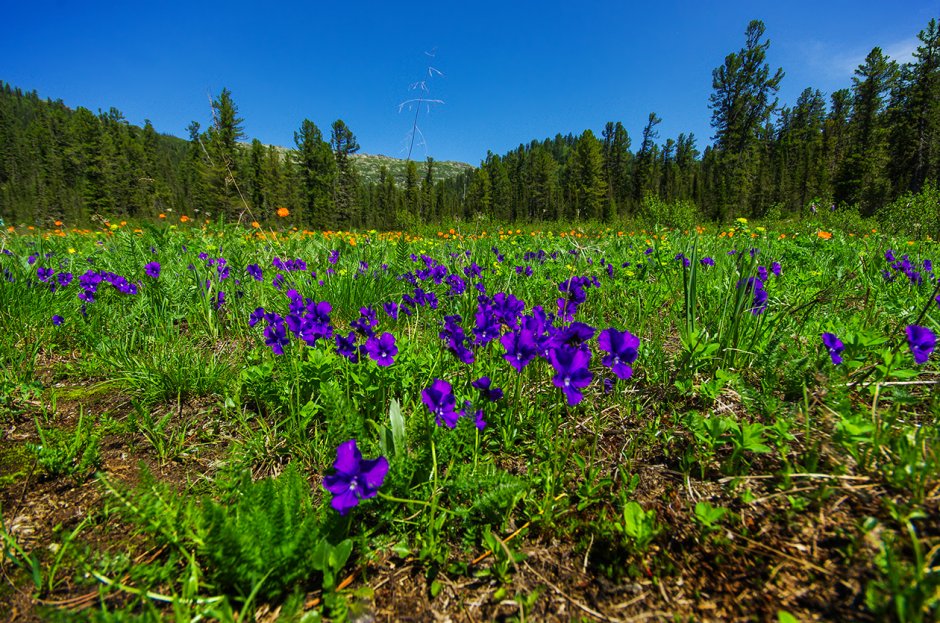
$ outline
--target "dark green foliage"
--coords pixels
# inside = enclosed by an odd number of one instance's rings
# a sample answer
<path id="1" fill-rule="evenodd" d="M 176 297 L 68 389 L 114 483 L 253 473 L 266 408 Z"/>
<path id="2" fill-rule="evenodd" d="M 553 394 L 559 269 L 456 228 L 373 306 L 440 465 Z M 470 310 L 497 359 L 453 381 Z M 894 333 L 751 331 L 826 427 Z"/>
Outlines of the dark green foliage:
<path id="1" fill-rule="evenodd" d="M 262 602 L 282 597 L 295 587 L 309 585 L 316 572 L 314 556 L 321 526 L 312 506 L 309 483 L 292 464 L 279 477 L 252 482 L 247 477 L 231 500 L 220 502 L 208 499 L 203 502 L 200 513 L 199 532 L 202 541 L 196 555 L 203 563 L 207 579 L 225 594 L 247 598 L 254 590 Z"/>

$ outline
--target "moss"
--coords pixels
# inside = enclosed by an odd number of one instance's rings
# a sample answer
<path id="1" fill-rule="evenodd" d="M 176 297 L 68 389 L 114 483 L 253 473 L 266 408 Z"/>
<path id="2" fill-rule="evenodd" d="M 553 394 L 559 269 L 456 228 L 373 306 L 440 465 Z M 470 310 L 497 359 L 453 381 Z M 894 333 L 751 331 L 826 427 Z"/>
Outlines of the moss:
<path id="1" fill-rule="evenodd" d="M 0 488 L 6 487 L 26 478 L 30 471 L 32 464 L 32 457 L 30 453 L 23 444 L 0 447 Z"/>

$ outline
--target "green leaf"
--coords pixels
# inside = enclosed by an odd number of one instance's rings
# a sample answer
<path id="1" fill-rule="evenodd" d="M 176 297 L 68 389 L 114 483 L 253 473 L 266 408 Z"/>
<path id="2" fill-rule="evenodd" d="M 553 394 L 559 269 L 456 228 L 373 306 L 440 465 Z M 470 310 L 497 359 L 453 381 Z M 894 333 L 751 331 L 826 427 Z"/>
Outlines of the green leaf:
<path id="1" fill-rule="evenodd" d="M 390 425 L 392 434 L 395 456 L 400 456 L 406 453 L 406 445 L 405 422 L 401 410 L 400 403 L 396 398 L 392 398 L 390 403 L 389 412 Z"/>

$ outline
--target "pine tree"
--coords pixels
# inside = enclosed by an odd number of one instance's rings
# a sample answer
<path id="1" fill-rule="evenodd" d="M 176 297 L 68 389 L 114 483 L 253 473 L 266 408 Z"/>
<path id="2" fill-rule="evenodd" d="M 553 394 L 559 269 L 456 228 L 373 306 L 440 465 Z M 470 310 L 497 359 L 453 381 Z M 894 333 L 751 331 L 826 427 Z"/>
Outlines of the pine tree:
<path id="1" fill-rule="evenodd" d="M 331 145 L 335 157 L 337 174 L 334 183 L 333 199 L 336 224 L 338 228 L 345 229 L 352 225 L 356 210 L 358 183 L 356 172 L 350 160 L 351 155 L 357 152 L 360 148 L 355 136 L 342 120 L 338 119 L 332 124 Z"/>
<path id="2" fill-rule="evenodd" d="M 322 133 L 313 121 L 304 119 L 298 132 L 294 132 L 294 139 L 297 150 L 294 155 L 301 181 L 301 208 L 300 221 L 313 227 L 328 229 L 333 229 L 338 224 L 335 215 L 334 194 L 337 183 L 337 159 L 334 155 L 329 144 L 323 140 Z"/>
<path id="3" fill-rule="evenodd" d="M 604 165 L 601 146 L 592 131 L 587 129 L 578 140 L 570 164 L 570 195 L 572 199 L 575 218 L 588 220 L 593 219 L 610 220 L 610 205 L 607 195 L 607 184 L 605 180 Z"/>
<path id="4" fill-rule="evenodd" d="M 713 71 L 713 92 L 708 103 L 712 111 L 712 122 L 720 172 L 721 195 L 720 217 L 728 210 L 748 213 L 752 210 L 751 196 L 761 153 L 758 144 L 768 122 L 777 105 L 776 94 L 784 74 L 779 67 L 772 76 L 765 60 L 770 41 L 764 41 L 765 25 L 761 20 L 752 20 L 745 31 L 745 47 L 727 56 L 723 65 Z"/>
<path id="5" fill-rule="evenodd" d="M 629 174 L 629 169 L 631 154 L 629 150 L 631 143 L 629 136 L 622 123 L 606 122 L 603 134 L 603 150 L 605 177 L 608 187 L 608 195 L 613 213 L 624 213 L 631 193 Z"/>
<path id="6" fill-rule="evenodd" d="M 640 204 L 647 193 L 655 193 L 658 185 L 657 178 L 657 164 L 658 148 L 655 142 L 659 135 L 655 127 L 663 121 L 655 112 L 651 112 L 643 132 L 641 147 L 636 156 L 633 179 L 633 197 L 636 205 Z"/>
<path id="7" fill-rule="evenodd" d="M 890 191 L 890 181 L 887 175 L 888 153 L 888 135 L 885 112 L 886 98 L 895 81 L 898 70 L 897 64 L 886 57 L 880 48 L 876 47 L 867 56 L 865 62 L 856 69 L 852 89 L 852 116 L 848 127 L 850 137 L 849 150 L 840 170 L 836 186 L 836 199 L 847 204 L 860 204 L 865 214 L 873 214 L 875 210 L 886 202 Z"/>
<path id="8" fill-rule="evenodd" d="M 244 137 L 243 120 L 237 116 L 238 111 L 227 88 L 223 88 L 218 98 L 212 101 L 213 123 L 207 131 L 205 143 L 209 161 L 206 169 L 210 200 L 214 207 L 220 210 L 227 219 L 237 220 L 242 207 L 234 172 L 238 169 L 238 141 Z"/>

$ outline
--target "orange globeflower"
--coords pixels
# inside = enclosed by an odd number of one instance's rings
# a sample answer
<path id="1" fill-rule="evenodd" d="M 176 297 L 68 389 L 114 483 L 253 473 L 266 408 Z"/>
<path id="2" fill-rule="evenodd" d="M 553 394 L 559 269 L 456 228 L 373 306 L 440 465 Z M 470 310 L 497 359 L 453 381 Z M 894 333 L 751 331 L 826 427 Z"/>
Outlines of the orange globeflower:
<path id="1" fill-rule="evenodd" d="M 190 220 L 188 216 L 184 215 L 183 215 L 181 216 L 180 217 L 180 222 L 182 222 L 184 223 L 189 221 Z"/>
<path id="2" fill-rule="evenodd" d="M 251 223 L 251 227 L 257 229 L 259 229 L 261 224 L 256 221 L 254 221 Z"/>
<path id="3" fill-rule="evenodd" d="M 277 209 L 277 216 L 283 218 L 289 216 L 290 212 L 289 211 L 286 207 L 281 207 Z"/>
<path id="4" fill-rule="evenodd" d="M 54 223 L 54 224 L 56 227 L 60 227 L 63 225 L 62 221 L 58 220 L 57 219 Z"/>
<path id="5" fill-rule="evenodd" d="M 166 218 L 166 215 L 164 213 L 160 213 L 157 218 L 164 219 Z"/>
<path id="6" fill-rule="evenodd" d="M 816 233 L 819 238 L 827 240 L 832 238 L 832 233 L 821 230 Z"/>

